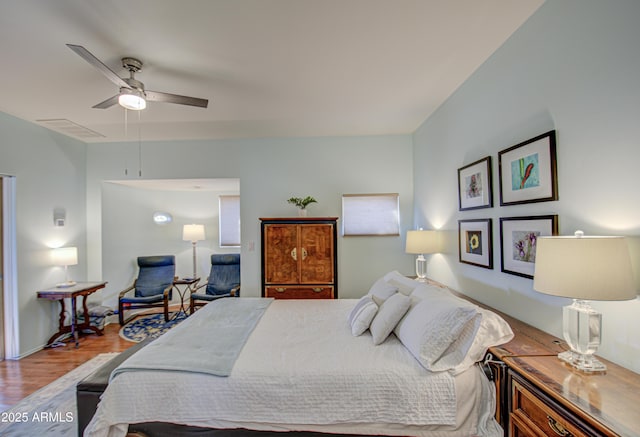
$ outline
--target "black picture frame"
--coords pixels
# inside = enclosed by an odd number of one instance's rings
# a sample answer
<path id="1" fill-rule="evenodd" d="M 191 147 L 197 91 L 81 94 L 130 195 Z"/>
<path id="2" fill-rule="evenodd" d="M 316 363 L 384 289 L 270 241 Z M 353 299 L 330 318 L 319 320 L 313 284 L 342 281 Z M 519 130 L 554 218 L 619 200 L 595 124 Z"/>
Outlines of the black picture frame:
<path id="1" fill-rule="evenodd" d="M 459 210 L 461 211 L 485 208 L 489 208 L 493 206 L 493 192 L 491 155 L 479 160 L 458 169 L 458 188 Z"/>
<path id="2" fill-rule="evenodd" d="M 505 273 L 523 277 L 533 279 L 535 268 L 535 255 L 537 238 L 541 236 L 553 236 L 558 235 L 558 215 L 540 215 L 538 216 L 506 217 L 500 218 L 501 271 Z"/>
<path id="3" fill-rule="evenodd" d="M 459 262 L 493 270 L 493 250 L 492 219 L 478 219 L 458 220 L 458 238 Z"/>
<path id="4" fill-rule="evenodd" d="M 542 202 L 558 200 L 557 166 L 556 149 L 556 131 L 552 130 L 506 149 L 499 152 L 498 156 L 499 176 L 500 206 L 504 206 L 538 202 Z"/>

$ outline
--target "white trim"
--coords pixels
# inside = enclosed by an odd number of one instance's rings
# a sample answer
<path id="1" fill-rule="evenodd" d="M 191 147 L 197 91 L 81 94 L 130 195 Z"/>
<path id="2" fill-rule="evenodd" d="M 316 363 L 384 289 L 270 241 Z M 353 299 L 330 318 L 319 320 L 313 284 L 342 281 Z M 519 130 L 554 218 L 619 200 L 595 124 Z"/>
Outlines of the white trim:
<path id="1" fill-rule="evenodd" d="M 3 261 L 3 270 L 4 274 L 3 281 L 4 313 L 5 359 L 15 359 L 19 358 L 19 335 L 18 302 L 17 263 L 16 236 L 15 197 L 16 197 L 15 182 L 15 176 L 2 175 L 3 179 L 3 210 L 4 214 L 2 222 L 3 224 L 4 244 L 2 249 L 4 254 Z"/>

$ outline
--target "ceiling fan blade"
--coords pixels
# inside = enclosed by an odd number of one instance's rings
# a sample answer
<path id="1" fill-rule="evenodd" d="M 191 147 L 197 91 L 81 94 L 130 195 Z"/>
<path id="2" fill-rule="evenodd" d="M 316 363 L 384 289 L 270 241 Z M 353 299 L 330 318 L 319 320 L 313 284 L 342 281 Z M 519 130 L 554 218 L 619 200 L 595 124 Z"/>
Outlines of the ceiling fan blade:
<path id="1" fill-rule="evenodd" d="M 118 103 L 119 95 L 116 95 L 104 101 L 93 106 L 93 108 L 100 109 L 106 109 Z"/>
<path id="2" fill-rule="evenodd" d="M 172 94 L 168 93 L 145 90 L 146 99 L 149 101 L 160 102 L 172 103 L 193 106 L 207 108 L 208 104 L 208 100 L 199 98 L 185 96 Z"/>
<path id="3" fill-rule="evenodd" d="M 110 80 L 119 87 L 131 88 L 131 86 L 121 78 L 114 72 L 86 49 L 83 46 L 70 44 L 66 44 L 68 47 L 98 70 Z"/>

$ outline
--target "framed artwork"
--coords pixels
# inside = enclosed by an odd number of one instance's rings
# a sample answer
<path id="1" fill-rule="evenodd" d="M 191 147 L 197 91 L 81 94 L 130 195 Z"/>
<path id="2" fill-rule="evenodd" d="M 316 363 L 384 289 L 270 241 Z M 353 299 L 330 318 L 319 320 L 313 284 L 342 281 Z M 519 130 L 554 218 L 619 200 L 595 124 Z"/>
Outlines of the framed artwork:
<path id="1" fill-rule="evenodd" d="M 500 218 L 501 269 L 502 272 L 533 279 L 536 256 L 537 238 L 541 236 L 547 236 L 558 235 L 558 215 L 545 215 L 543 216 L 517 217 L 510 217 Z"/>
<path id="2" fill-rule="evenodd" d="M 458 193 L 459 199 L 459 211 L 466 210 L 485 208 L 493 207 L 492 190 L 492 180 L 491 157 L 489 156 L 459 169 L 458 170 L 458 181 L 459 189 Z"/>
<path id="3" fill-rule="evenodd" d="M 489 269 L 493 269 L 492 243 L 492 219 L 473 219 L 469 220 L 459 220 L 459 262 L 465 263 Z"/>
<path id="4" fill-rule="evenodd" d="M 558 200 L 555 129 L 553 130 L 499 152 L 498 156 L 499 165 L 500 206 Z"/>

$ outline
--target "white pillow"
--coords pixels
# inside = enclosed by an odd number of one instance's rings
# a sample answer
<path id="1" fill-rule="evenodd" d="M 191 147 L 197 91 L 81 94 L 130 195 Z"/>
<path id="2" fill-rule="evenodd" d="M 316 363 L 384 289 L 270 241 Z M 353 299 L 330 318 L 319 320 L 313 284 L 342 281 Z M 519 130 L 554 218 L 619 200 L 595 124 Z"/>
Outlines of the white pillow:
<path id="1" fill-rule="evenodd" d="M 412 308 L 395 328 L 395 333 L 406 348 L 410 351 L 423 367 L 431 371 L 441 371 L 453 369 L 463 361 L 473 342 L 481 321 L 481 316 L 475 305 L 458 302 L 443 294 L 435 295 L 422 300 Z"/>
<path id="2" fill-rule="evenodd" d="M 456 374 L 462 372 L 475 363 L 483 359 L 489 347 L 496 346 L 506 343 L 513 339 L 514 334 L 508 323 L 496 313 L 482 308 L 478 308 L 482 318 L 478 331 L 472 344 L 464 358 L 454 369 L 452 373 Z"/>
<path id="3" fill-rule="evenodd" d="M 378 310 L 378 306 L 370 296 L 366 295 L 359 300 L 349 315 L 348 320 L 353 335 L 358 336 L 364 333 L 369 327 Z"/>
<path id="4" fill-rule="evenodd" d="M 466 369 L 475 363 L 483 359 L 488 348 L 506 343 L 513 339 L 514 335 L 512 330 L 508 323 L 499 315 L 489 310 L 480 307 L 470 302 L 455 295 L 447 288 L 436 287 L 436 286 L 425 284 L 416 288 L 411 294 L 412 302 L 412 306 L 415 306 L 416 302 L 436 296 L 444 296 L 462 305 L 473 305 L 482 316 L 481 322 L 472 344 L 462 361 L 454 368 L 452 373 L 457 374 Z"/>
<path id="5" fill-rule="evenodd" d="M 372 297 L 375 303 L 379 306 L 387 299 L 398 292 L 398 288 L 397 287 L 387 283 L 384 278 L 380 278 L 373 284 L 368 293 L 368 295 Z"/>
<path id="6" fill-rule="evenodd" d="M 418 283 L 418 284 L 411 293 L 410 295 L 412 302 L 412 306 L 414 306 L 422 300 L 424 299 L 428 299 L 434 296 L 440 296 L 451 293 L 446 289 L 429 284 L 425 283 Z"/>
<path id="7" fill-rule="evenodd" d="M 387 283 L 397 287 L 398 291 L 408 296 L 420 283 L 414 280 L 403 275 L 396 271 L 388 272 L 384 277 L 384 279 Z"/>
<path id="8" fill-rule="evenodd" d="M 386 339 L 409 309 L 411 302 L 410 298 L 401 293 L 396 293 L 385 301 L 379 308 L 369 328 L 372 335 L 374 344 L 379 345 Z"/>

